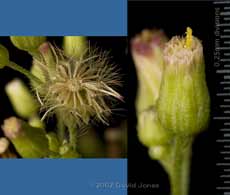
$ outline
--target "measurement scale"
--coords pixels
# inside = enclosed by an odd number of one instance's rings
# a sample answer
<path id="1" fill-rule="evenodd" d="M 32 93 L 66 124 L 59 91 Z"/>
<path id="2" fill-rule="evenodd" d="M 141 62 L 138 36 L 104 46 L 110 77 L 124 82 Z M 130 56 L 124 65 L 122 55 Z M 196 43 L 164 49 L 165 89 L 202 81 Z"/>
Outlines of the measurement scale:
<path id="1" fill-rule="evenodd" d="M 218 110 L 213 117 L 214 122 L 218 124 L 219 128 L 220 129 L 216 129 L 217 133 L 216 142 L 218 148 L 216 162 L 217 171 L 216 194 L 219 195 L 230 195 L 230 0 L 221 0 L 213 2 L 215 11 L 215 43 L 214 50 L 214 64 L 217 76 L 218 84 L 216 96 L 215 98 L 218 98 L 218 102 L 222 102 L 218 106 Z"/>

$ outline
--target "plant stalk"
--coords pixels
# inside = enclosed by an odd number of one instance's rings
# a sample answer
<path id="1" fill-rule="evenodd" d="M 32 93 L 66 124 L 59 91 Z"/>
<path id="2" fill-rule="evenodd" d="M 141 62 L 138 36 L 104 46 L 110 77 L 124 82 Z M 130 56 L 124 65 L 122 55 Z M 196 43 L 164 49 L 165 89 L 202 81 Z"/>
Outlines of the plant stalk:
<path id="1" fill-rule="evenodd" d="M 189 191 L 190 165 L 191 156 L 192 142 L 190 139 L 182 138 L 178 136 L 179 137 L 176 137 L 174 141 L 174 145 L 172 149 L 172 153 L 171 166 L 169 171 L 171 188 L 171 195 L 188 195 Z"/>
<path id="2" fill-rule="evenodd" d="M 23 74 L 29 79 L 39 84 L 40 84 L 42 83 L 40 79 L 35 76 L 30 72 L 22 67 L 13 62 L 9 62 L 11 63 L 7 64 L 7 66 Z"/>
<path id="3" fill-rule="evenodd" d="M 60 115 L 60 113 L 58 113 L 56 114 L 57 120 L 57 127 L 58 131 L 57 134 L 60 142 L 61 140 L 62 144 L 65 139 L 66 137 L 66 131 L 65 133 L 66 129 L 66 128 Z"/>
<path id="4" fill-rule="evenodd" d="M 75 151 L 76 151 L 77 145 L 77 132 L 76 127 L 70 125 L 68 128 L 69 132 L 69 140 L 70 144 L 74 150 Z"/>

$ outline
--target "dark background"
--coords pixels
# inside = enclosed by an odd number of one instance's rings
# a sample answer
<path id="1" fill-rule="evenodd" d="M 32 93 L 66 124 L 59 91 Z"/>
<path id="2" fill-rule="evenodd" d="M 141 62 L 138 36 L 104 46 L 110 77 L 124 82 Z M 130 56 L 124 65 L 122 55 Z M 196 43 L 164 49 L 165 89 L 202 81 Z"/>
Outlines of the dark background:
<path id="1" fill-rule="evenodd" d="M 206 66 L 206 74 L 208 87 L 211 97 L 212 117 L 217 108 L 218 102 L 220 100 L 215 99 L 215 94 L 217 90 L 217 80 L 215 70 L 213 64 L 213 50 L 214 36 L 213 32 L 214 26 L 214 10 L 212 2 L 165 2 L 149 2 L 141 1 L 137 2 L 129 2 L 128 7 L 128 26 L 129 40 L 144 29 L 158 28 L 163 29 L 170 39 L 173 35 L 184 35 L 187 26 L 192 27 L 194 36 L 197 36 L 203 43 Z M 150 188 L 145 189 L 129 188 L 129 195 L 167 195 L 170 193 L 170 189 L 167 175 L 159 163 L 150 159 L 147 153 L 147 148 L 140 144 L 136 135 L 136 118 L 134 102 L 136 91 L 130 89 L 136 89 L 136 76 L 133 62 L 129 53 L 130 74 L 129 101 L 129 114 L 128 151 L 128 179 L 130 184 L 138 183 L 153 184 L 159 184 L 159 188 L 150 189 Z M 215 132 L 218 128 L 218 124 L 211 120 L 209 129 L 198 136 L 193 145 L 193 153 L 191 173 L 190 195 L 214 195 L 215 193 L 216 182 L 215 178 L 216 174 L 215 161 L 216 157 Z"/>
<path id="2" fill-rule="evenodd" d="M 127 118 L 127 106 L 125 102 L 127 102 L 127 82 L 128 78 L 127 75 L 128 69 L 126 61 L 127 57 L 126 58 L 127 38 L 125 37 L 87 37 L 91 47 L 95 47 L 103 51 L 109 51 L 110 62 L 116 65 L 119 70 L 121 74 L 121 79 L 123 82 L 123 86 L 117 89 L 125 99 L 124 98 L 124 102 L 119 101 L 115 108 L 118 110 L 114 110 L 112 115 L 109 120 L 110 127 L 117 127 L 121 122 Z M 29 88 L 29 80 L 25 76 L 20 73 L 14 71 L 7 67 L 0 70 L 0 125 L 3 124 L 3 120 L 11 116 L 17 116 L 13 110 L 9 101 L 5 93 L 5 85 L 10 81 L 15 78 L 21 78 L 27 85 Z M 32 62 L 32 58 L 27 52 L 17 49 L 11 42 L 9 37 L 0 37 L 0 44 L 4 45 L 9 51 L 10 55 L 10 60 L 20 65 L 29 70 L 31 66 Z M 99 135 L 103 140 L 104 134 L 104 130 L 108 127 L 100 123 L 91 123 L 95 128 L 99 134 Z M 51 43 L 61 48 L 63 39 L 63 37 L 47 37 L 47 40 Z M 46 131 L 52 130 L 55 124 L 55 117 L 50 117 L 48 123 Z M 0 131 L 0 137 L 4 134 Z"/>

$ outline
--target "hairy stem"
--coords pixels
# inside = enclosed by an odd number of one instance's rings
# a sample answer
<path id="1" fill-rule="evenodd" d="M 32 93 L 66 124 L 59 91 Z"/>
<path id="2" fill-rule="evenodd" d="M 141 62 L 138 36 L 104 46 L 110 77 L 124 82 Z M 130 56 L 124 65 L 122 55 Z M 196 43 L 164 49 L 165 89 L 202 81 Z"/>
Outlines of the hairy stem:
<path id="1" fill-rule="evenodd" d="M 29 79 L 39 84 L 43 83 L 42 82 L 40 79 L 35 76 L 30 72 L 22 67 L 13 62 L 9 62 L 11 63 L 7 64 L 7 66 L 23 74 Z"/>
<path id="2" fill-rule="evenodd" d="M 77 145 L 77 132 L 76 127 L 70 125 L 68 128 L 69 132 L 69 140 L 70 144 L 75 151 L 76 151 Z"/>
<path id="3" fill-rule="evenodd" d="M 192 141 L 189 139 L 183 138 L 179 136 L 175 138 L 174 143 L 172 150 L 171 162 L 171 166 L 169 171 L 171 188 L 171 195 L 188 195 L 189 184 L 190 164 Z"/>
<path id="4" fill-rule="evenodd" d="M 57 134 L 59 139 L 62 143 L 65 139 L 66 131 L 66 128 L 60 115 L 60 113 L 58 113 L 56 114 L 57 120 L 57 131 L 58 129 Z"/>

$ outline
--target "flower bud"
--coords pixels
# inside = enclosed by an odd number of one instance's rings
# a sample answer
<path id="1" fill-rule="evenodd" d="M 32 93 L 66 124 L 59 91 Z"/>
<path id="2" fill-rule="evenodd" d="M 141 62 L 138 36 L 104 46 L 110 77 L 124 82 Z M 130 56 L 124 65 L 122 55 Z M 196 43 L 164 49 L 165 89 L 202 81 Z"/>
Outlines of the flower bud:
<path id="1" fill-rule="evenodd" d="M 136 107 L 138 111 L 142 111 L 149 108 L 150 106 L 154 106 L 158 97 L 162 75 L 163 67 L 163 54 L 162 50 L 164 46 L 167 39 L 163 31 L 157 30 L 144 30 L 141 34 L 136 36 L 132 41 L 131 45 L 131 49 L 133 58 L 136 68 L 138 79 L 138 89 L 137 96 Z"/>
<path id="2" fill-rule="evenodd" d="M 48 42 L 44 42 L 44 43 L 40 45 L 38 51 L 39 49 L 39 51 L 42 56 L 42 58 L 44 66 L 46 66 L 48 70 L 49 75 L 52 77 L 54 76 L 55 77 L 54 73 L 56 68 L 56 65 L 55 56 L 53 55 L 54 47 L 50 44 Z M 41 61 L 40 63 L 42 63 Z"/>
<path id="3" fill-rule="evenodd" d="M 158 117 L 154 110 L 147 110 L 149 111 L 142 112 L 138 117 L 138 126 L 137 126 L 139 141 L 140 139 L 141 143 L 148 147 L 164 144 L 165 144 L 170 141 L 170 136 L 168 132 L 163 128 L 158 119 Z"/>
<path id="4" fill-rule="evenodd" d="M 37 102 L 32 95 L 29 90 L 22 81 L 18 79 L 14 79 L 14 80 L 10 82 L 6 85 L 5 90 L 8 96 L 15 111 L 20 117 L 29 118 L 33 115 L 37 113 L 38 109 L 38 104 Z"/>
<path id="5" fill-rule="evenodd" d="M 46 137 L 46 134 L 44 130 L 39 128 L 35 128 L 29 125 L 25 122 L 15 117 L 11 117 L 9 118 L 4 120 L 4 125 L 3 123 L 2 128 L 6 137 L 12 142 L 16 149 L 19 154 L 24 158 L 38 158 L 47 157 L 49 152 L 48 147 L 48 141 Z"/>
<path id="6" fill-rule="evenodd" d="M 9 59 L 9 53 L 7 49 L 2 45 L 0 43 L 0 68 L 2 68 L 8 64 L 9 64 L 10 60 Z"/>
<path id="7" fill-rule="evenodd" d="M 11 36 L 10 38 L 12 43 L 19 49 L 29 52 L 33 52 L 37 50 L 40 45 L 44 42 L 45 42 L 46 38 L 47 37 L 41 36 Z"/>
<path id="8" fill-rule="evenodd" d="M 70 57 L 75 56 L 75 57 L 79 57 L 86 52 L 87 48 L 88 44 L 87 46 L 87 41 L 86 37 L 82 36 L 65 36 L 64 39 L 64 46 L 63 44 L 65 54 Z"/>
<path id="9" fill-rule="evenodd" d="M 0 140 L 0 154 L 2 154 L 6 152 L 8 148 L 10 143 L 9 143 L 8 139 L 4 138 L 6 137 L 1 137 Z"/>
<path id="10" fill-rule="evenodd" d="M 174 37 L 167 43 L 164 50 L 165 64 L 165 69 L 158 102 L 157 109 L 160 121 L 164 128 L 175 133 L 188 134 L 192 134 L 197 133 L 205 129 L 209 120 L 210 104 L 210 100 L 205 78 L 205 68 L 202 45 L 200 40 L 191 35 L 191 30 L 190 28 L 186 38 Z"/>

